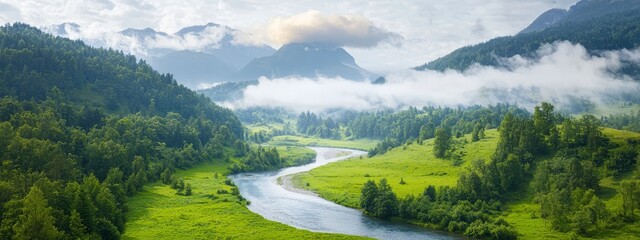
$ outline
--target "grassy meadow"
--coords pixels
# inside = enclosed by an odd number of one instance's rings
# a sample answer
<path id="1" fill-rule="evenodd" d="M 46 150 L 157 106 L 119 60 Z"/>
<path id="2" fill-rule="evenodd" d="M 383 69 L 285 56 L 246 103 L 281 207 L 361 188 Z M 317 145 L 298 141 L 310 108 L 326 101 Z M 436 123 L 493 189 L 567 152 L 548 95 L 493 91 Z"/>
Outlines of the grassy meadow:
<path id="1" fill-rule="evenodd" d="M 469 142 L 456 150 L 464 153 L 462 158 L 464 162 L 457 167 L 451 160 L 434 158 L 433 153 L 433 139 L 425 141 L 420 145 L 415 143 L 407 146 L 401 146 L 381 155 L 370 158 L 356 158 L 329 164 L 295 176 L 294 181 L 297 186 L 316 192 L 322 197 L 340 204 L 359 209 L 359 199 L 361 188 L 367 180 L 378 180 L 385 177 L 400 199 L 409 194 L 421 194 L 427 185 L 443 186 L 448 185 L 455 185 L 460 173 L 475 159 L 489 160 L 497 145 L 498 135 L 497 130 L 486 130 L 487 137 L 478 142 L 473 143 Z M 503 216 L 516 230 L 520 235 L 520 239 L 561 239 L 582 238 L 568 233 L 563 233 L 553 230 L 550 223 L 540 217 L 538 204 L 533 203 L 534 193 L 529 189 L 509 196 L 512 201 L 505 203 L 505 210 Z M 614 214 L 620 211 L 622 200 L 621 195 L 617 192 L 621 181 L 630 178 L 631 173 L 617 177 L 607 176 L 602 178 L 600 182 L 601 189 L 597 194 L 605 203 L 610 213 Z M 639 239 L 640 233 L 640 223 L 636 223 L 612 228 L 594 237 L 598 239 Z M 610 138 L 612 142 L 620 143 L 631 138 L 640 139 L 639 133 L 604 128 L 603 133 Z M 399 184 L 401 177 L 407 184 Z M 465 139 L 470 140 L 470 136 L 466 135 Z"/>
<path id="2" fill-rule="evenodd" d="M 252 212 L 232 194 L 232 187 L 225 184 L 228 163 L 220 162 L 202 164 L 187 170 L 182 170 L 175 173 L 176 177 L 184 179 L 186 183 L 191 183 L 193 190 L 193 195 L 189 196 L 176 195 L 176 190 L 167 185 L 156 183 L 147 185 L 144 190 L 129 199 L 126 228 L 122 239 L 362 239 L 357 237 L 336 234 L 318 233 L 302 230 L 283 224 L 266 220 L 261 216 Z M 230 193 L 222 194 L 217 194 L 218 190 L 225 190 Z M 217 172 L 219 177 L 214 177 Z"/>
<path id="3" fill-rule="evenodd" d="M 463 136 L 469 143 L 462 145 L 456 151 L 463 151 L 463 162 L 457 166 L 452 160 L 436 158 L 433 153 L 433 139 L 424 141 L 422 145 L 415 143 L 393 149 L 383 155 L 370 158 L 364 157 L 337 162 L 322 166 L 305 173 L 301 173 L 293 177 L 295 184 L 315 192 L 324 198 L 349 207 L 358 208 L 361 188 L 366 181 L 386 178 L 396 194 L 400 197 L 410 194 L 416 195 L 421 194 L 428 185 L 442 186 L 447 185 L 455 185 L 460 173 L 473 159 L 489 160 L 494 151 L 497 144 L 498 134 L 496 130 L 487 130 L 485 138 L 477 142 L 470 143 L 470 135 Z M 401 177 L 407 184 L 400 184 Z"/>

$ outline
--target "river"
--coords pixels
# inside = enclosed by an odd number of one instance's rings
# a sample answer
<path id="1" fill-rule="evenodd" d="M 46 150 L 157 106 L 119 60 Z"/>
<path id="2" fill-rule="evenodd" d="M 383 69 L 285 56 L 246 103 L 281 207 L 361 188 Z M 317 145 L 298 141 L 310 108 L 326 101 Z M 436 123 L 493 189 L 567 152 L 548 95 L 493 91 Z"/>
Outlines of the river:
<path id="1" fill-rule="evenodd" d="M 295 173 L 304 172 L 328 163 L 366 154 L 362 151 L 343 149 L 313 147 L 317 154 L 316 161 L 307 165 L 292 167 L 270 172 L 237 174 L 232 177 L 242 196 L 252 203 L 247 207 L 252 211 L 270 220 L 280 222 L 297 228 L 320 232 L 339 233 L 351 235 L 364 236 L 380 239 L 458 239 L 458 237 L 437 231 L 433 231 L 406 224 L 385 221 L 364 215 L 360 211 L 342 206 L 303 191 L 291 191 L 278 184 L 278 178 Z"/>

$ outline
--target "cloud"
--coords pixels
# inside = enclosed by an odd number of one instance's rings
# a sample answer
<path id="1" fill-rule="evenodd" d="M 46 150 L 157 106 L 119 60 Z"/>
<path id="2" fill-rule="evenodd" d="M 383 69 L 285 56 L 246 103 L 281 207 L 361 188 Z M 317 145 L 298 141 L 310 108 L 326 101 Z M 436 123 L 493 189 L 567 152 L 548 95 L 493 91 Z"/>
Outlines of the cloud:
<path id="1" fill-rule="evenodd" d="M 567 42 L 558 42 L 545 45 L 538 50 L 536 57 L 528 58 L 516 56 L 502 60 L 509 68 L 499 68 L 476 65 L 464 72 L 450 71 L 443 72 L 431 71 L 420 72 L 406 71 L 387 75 L 387 84 L 381 85 L 328 78 L 308 79 L 304 78 L 260 79 L 258 85 L 250 86 L 244 91 L 244 97 L 238 101 L 222 104 L 229 107 L 240 108 L 259 106 L 284 107 L 297 112 L 309 110 L 319 112 L 339 108 L 346 108 L 356 110 L 375 110 L 385 108 L 395 109 L 410 106 L 440 105 L 445 106 L 508 103 L 515 104 L 528 108 L 542 101 L 551 101 L 561 108 L 570 106 L 575 99 L 587 99 L 595 103 L 605 103 L 616 96 L 637 94 L 640 89 L 640 83 L 627 77 L 616 77 L 609 72 L 618 69 L 626 62 L 640 63 L 640 50 L 625 50 L 604 52 L 598 56 L 590 56 L 584 47 Z"/>
<path id="2" fill-rule="evenodd" d="M 357 13 L 374 23 L 378 28 L 390 30 L 405 38 L 399 48 L 386 44 L 381 44 L 374 49 L 360 48 L 351 48 L 347 49 L 356 59 L 361 67 L 377 72 L 385 72 L 417 66 L 436 59 L 458 48 L 486 41 L 495 37 L 515 34 L 524 28 L 540 14 L 552 8 L 568 8 L 579 0 L 547 0 L 535 1 L 485 0 L 480 4 L 475 0 L 412 0 L 400 1 L 384 0 L 310 1 L 288 0 L 272 1 L 238 0 L 229 1 L 219 0 L 184 0 L 179 2 L 168 0 L 112 0 L 108 1 L 96 0 L 79 1 L 75 0 L 0 0 L 20 11 L 20 15 L 3 13 L 6 8 L 0 5 L 0 22 L 22 21 L 35 26 L 45 26 L 58 23 L 73 22 L 88 28 L 85 32 L 102 33 L 112 33 L 128 28 L 144 28 L 148 27 L 165 32 L 174 32 L 183 27 L 212 22 L 253 33 L 263 42 L 270 40 L 266 34 L 259 34 L 255 29 L 264 30 L 269 20 L 281 16 L 288 16 L 314 9 L 327 14 L 342 15 L 352 13 Z M 480 19 L 486 31 L 481 36 L 471 31 Z M 243 38 L 243 42 L 255 42 Z"/>
<path id="3" fill-rule="evenodd" d="M 10 23 L 20 21 L 22 21 L 21 11 L 15 7 L 11 5 L 6 3 L 0 2 L 0 24 Z"/>
<path id="4" fill-rule="evenodd" d="M 261 46 L 265 45 L 250 34 L 223 26 L 219 25 L 208 25 L 200 31 L 190 32 L 182 35 L 176 34 L 168 34 L 161 32 L 150 34 L 130 35 L 119 32 L 108 32 L 96 31 L 91 27 L 87 27 L 66 23 L 64 24 L 41 27 L 43 31 L 56 35 L 76 40 L 82 40 L 94 46 L 117 49 L 142 57 L 152 56 L 162 49 L 169 49 L 177 51 L 181 51 L 186 50 L 198 52 L 205 52 L 209 50 L 217 49 L 223 44 L 227 44 L 249 46 Z"/>
<path id="5" fill-rule="evenodd" d="M 300 43 L 320 43 L 343 47 L 372 48 L 383 42 L 399 45 L 402 37 L 397 34 L 375 26 L 370 20 L 361 15 L 347 14 L 349 15 L 325 14 L 315 10 L 310 10 L 299 14 L 284 18 L 282 17 L 274 18 L 266 29 L 269 39 L 277 44 Z"/>

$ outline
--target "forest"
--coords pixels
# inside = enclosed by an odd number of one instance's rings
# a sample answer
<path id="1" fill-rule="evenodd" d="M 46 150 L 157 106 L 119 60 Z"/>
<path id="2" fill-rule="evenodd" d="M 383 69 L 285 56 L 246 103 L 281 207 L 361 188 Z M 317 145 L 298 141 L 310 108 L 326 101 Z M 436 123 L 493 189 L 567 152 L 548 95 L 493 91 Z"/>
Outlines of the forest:
<path id="1" fill-rule="evenodd" d="M 585 115 L 579 118 L 559 118 L 551 104 L 543 103 L 535 109 L 532 116 L 519 116 L 509 113 L 505 115 L 498 128 L 499 133 L 498 146 L 490 159 L 480 159 L 473 161 L 468 169 L 461 174 L 455 186 L 447 187 L 424 186 L 424 192 L 418 196 L 410 195 L 403 198 L 397 197 L 384 178 L 378 182 L 370 180 L 363 185 L 359 204 L 367 214 L 383 218 L 397 217 L 421 222 L 433 227 L 474 237 L 498 239 L 517 239 L 519 234 L 501 217 L 504 202 L 510 201 L 513 194 L 530 189 L 535 192 L 534 202 L 540 205 L 539 211 L 531 212 L 549 221 L 553 229 L 562 232 L 570 232 L 582 236 L 594 236 L 609 228 L 614 228 L 637 221 L 636 211 L 640 205 L 640 190 L 637 185 L 640 177 L 640 169 L 637 164 L 640 139 L 631 139 L 621 143 L 612 141 L 601 132 L 601 121 L 591 115 Z M 634 178 L 622 182 L 619 192 L 623 202 L 621 212 L 609 212 L 596 193 L 600 190 L 599 182 L 602 176 L 617 176 L 632 173 Z M 453 140 L 450 133 L 436 134 L 434 142 L 434 153 L 438 155 L 436 148 L 447 148 Z M 444 154 L 438 157 L 451 157 Z M 446 128 L 439 128 L 447 132 Z"/>
<path id="2" fill-rule="evenodd" d="M 374 139 L 378 144 L 367 152 L 369 157 L 380 156 L 394 149 L 432 139 L 434 156 L 458 164 L 463 160 L 459 147 L 465 134 L 471 134 L 471 142 L 483 141 L 486 130 L 498 128 L 499 133 L 498 146 L 490 159 L 476 159 L 459 177 L 455 186 L 425 185 L 423 194 L 397 197 L 387 179 L 368 180 L 361 189 L 360 206 L 366 214 L 386 219 L 393 218 L 480 238 L 515 239 L 519 233 L 500 215 L 512 195 L 524 191 L 533 191 L 540 208 L 532 214 L 547 220 L 555 230 L 587 237 L 596 236 L 604 230 L 637 222 L 640 203 L 639 138 L 620 141 L 606 137 L 601 130 L 605 127 L 639 132 L 640 113 L 613 114 L 599 118 L 589 115 L 575 117 L 556 111 L 550 103 L 541 103 L 533 112 L 511 105 L 407 108 L 402 110 L 382 110 L 374 112 L 337 111 L 325 115 L 308 112 L 292 115 L 283 109 L 253 108 L 232 111 L 217 105 L 208 98 L 179 85 L 170 74 L 160 74 L 143 61 L 119 51 L 90 47 L 81 42 L 52 36 L 25 24 L 18 23 L 0 27 L 0 194 L 0 239 L 119 239 L 125 230 L 127 199 L 154 182 L 171 186 L 177 196 L 192 196 L 192 185 L 189 179 L 174 177 L 175 172 L 211 162 L 221 163 L 231 173 L 273 170 L 292 165 L 290 160 L 274 146 L 267 146 L 274 136 L 295 135 L 336 140 Z M 600 182 L 604 176 L 624 176 L 618 193 L 623 197 L 620 212 L 610 211 L 599 196 Z M 277 124 L 282 127 L 272 131 L 250 131 L 242 123 Z M 610 20 L 614 22 L 638 17 L 624 15 Z M 253 83 L 227 85 L 231 89 L 245 87 Z M 311 161 L 316 155 L 305 154 L 304 162 Z M 592 31 L 603 31 L 598 24 Z"/>
<path id="3" fill-rule="evenodd" d="M 175 186 L 179 194 L 190 194 L 190 184 L 182 179 L 176 179 L 171 175 L 178 169 L 186 169 L 206 161 L 229 161 L 230 156 L 244 157 L 240 164 L 248 170 L 273 169 L 282 165 L 277 150 L 255 149 L 244 141 L 245 130 L 238 119 L 230 110 L 217 106 L 208 99 L 176 83 L 171 75 L 156 72 L 144 62 L 118 51 L 90 47 L 81 42 L 52 36 L 28 25 L 17 23 L 0 27 L 0 154 L 2 165 L 0 173 L 0 239 L 118 239 L 124 230 L 127 197 L 141 190 L 146 183 L 158 181 Z M 269 161 L 257 167 L 252 166 L 254 159 Z"/>

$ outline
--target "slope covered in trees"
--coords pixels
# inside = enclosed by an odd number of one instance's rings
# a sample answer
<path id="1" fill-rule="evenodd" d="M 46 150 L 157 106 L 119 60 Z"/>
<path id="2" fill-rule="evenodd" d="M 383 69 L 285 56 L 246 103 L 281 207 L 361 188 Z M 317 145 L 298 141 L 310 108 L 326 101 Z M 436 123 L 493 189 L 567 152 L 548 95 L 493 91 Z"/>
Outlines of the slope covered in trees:
<path id="1" fill-rule="evenodd" d="M 166 183 L 177 182 L 171 175 L 177 168 L 186 168 L 202 162 L 225 158 L 226 150 L 237 146 L 244 134 L 242 125 L 230 111 L 215 105 L 209 100 L 177 84 L 170 75 L 159 74 L 142 61 L 138 62 L 134 57 L 110 50 L 92 48 L 80 42 L 51 36 L 24 24 L 14 24 L 0 27 L 0 157 L 2 164 L 0 173 L 0 239 L 41 239 L 41 237 L 67 239 L 117 239 L 124 230 L 126 196 L 141 190 L 145 183 L 160 180 Z"/>
<path id="2" fill-rule="evenodd" d="M 511 36 L 495 38 L 487 42 L 458 49 L 445 56 L 423 65 L 416 67 L 417 70 L 433 70 L 442 71 L 449 69 L 463 71 L 476 63 L 487 66 L 501 66 L 500 58 L 505 58 L 517 55 L 532 57 L 542 44 L 565 40 L 582 45 L 594 55 L 599 51 L 625 49 L 634 49 L 640 46 L 640 8 L 631 8 L 623 11 L 591 17 L 579 15 L 581 21 L 561 21 L 540 31 L 529 32 Z M 637 76 L 638 72 L 637 68 L 628 67 L 623 69 L 624 73 Z"/>
<path id="3" fill-rule="evenodd" d="M 453 139 L 451 143 L 464 154 L 462 166 L 466 166 L 467 170 L 461 171 L 454 167 L 442 166 L 439 159 L 431 159 L 435 150 L 429 152 L 420 149 L 433 149 L 435 140 L 425 141 L 426 146 L 410 142 L 385 154 L 368 159 L 356 159 L 324 166 L 299 177 L 300 181 L 306 182 L 322 196 L 350 206 L 360 207 L 368 214 L 383 218 L 398 217 L 429 226 L 480 238 L 507 239 L 517 238 L 528 223 L 537 222 L 549 229 L 551 236 L 566 236 L 577 235 L 601 238 L 624 238 L 633 234 L 637 225 L 638 194 L 637 179 L 640 135 L 601 128 L 599 119 L 586 115 L 576 119 L 558 117 L 552 105 L 544 103 L 530 116 L 505 115 L 498 128 L 499 133 L 491 154 L 479 154 L 477 143 L 466 143 L 469 135 L 461 141 Z M 517 210 L 527 215 L 526 223 L 514 222 L 509 208 L 514 201 L 527 203 L 528 208 Z M 431 172 L 447 173 L 442 177 L 430 176 L 427 184 L 423 178 Z M 362 197 L 356 206 L 352 197 L 354 193 Z M 449 158 L 450 164 L 455 166 L 456 160 Z M 363 182 L 356 183 L 348 178 L 355 178 Z M 344 196 L 345 188 L 350 194 Z M 334 195 L 336 190 L 343 194 Z M 455 176 L 457 180 L 449 180 Z"/>

